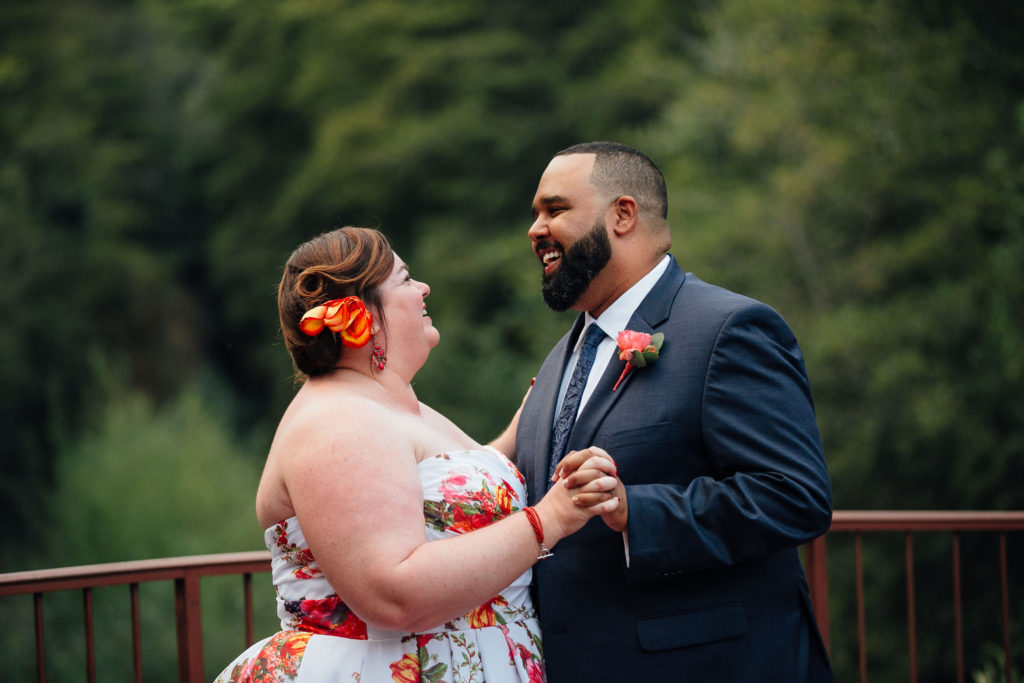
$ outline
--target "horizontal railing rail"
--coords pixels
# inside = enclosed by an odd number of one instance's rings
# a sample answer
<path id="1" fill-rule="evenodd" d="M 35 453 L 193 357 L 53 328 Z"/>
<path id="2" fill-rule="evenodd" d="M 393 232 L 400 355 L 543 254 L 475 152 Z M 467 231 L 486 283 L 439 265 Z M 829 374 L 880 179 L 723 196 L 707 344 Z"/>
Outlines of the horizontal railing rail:
<path id="1" fill-rule="evenodd" d="M 200 579 L 205 576 L 241 575 L 243 579 L 245 643 L 253 643 L 252 574 L 270 571 L 269 552 L 256 551 L 121 562 L 0 574 L 0 596 L 33 595 L 37 682 L 46 681 L 43 594 L 57 591 L 82 590 L 83 602 L 87 682 L 96 681 L 92 597 L 93 588 L 128 585 L 130 598 L 134 681 L 142 681 L 138 585 L 147 582 L 173 580 L 179 680 L 185 683 L 204 681 L 202 629 L 200 602 Z M 998 533 L 1001 618 L 1006 683 L 1011 681 L 1011 667 L 1009 575 L 1005 534 L 1024 531 L 1024 511 L 996 512 L 968 511 L 835 511 L 829 533 L 805 545 L 804 559 L 813 606 L 827 647 L 831 649 L 832 634 L 828 606 L 827 538 L 840 534 L 853 534 L 854 542 L 860 681 L 866 683 L 866 627 L 864 617 L 864 579 L 861 539 L 863 533 L 895 532 L 904 534 L 910 678 L 913 683 L 917 680 L 917 648 L 913 546 L 913 533 L 943 532 L 952 534 L 952 565 L 956 634 L 957 681 L 964 682 L 964 668 L 961 581 L 960 533 L 969 532 Z"/>

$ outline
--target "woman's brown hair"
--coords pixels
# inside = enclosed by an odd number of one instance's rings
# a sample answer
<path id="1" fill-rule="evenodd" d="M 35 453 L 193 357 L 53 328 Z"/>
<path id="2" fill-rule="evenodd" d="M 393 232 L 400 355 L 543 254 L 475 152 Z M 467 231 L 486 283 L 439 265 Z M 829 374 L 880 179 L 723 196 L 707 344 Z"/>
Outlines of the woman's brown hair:
<path id="1" fill-rule="evenodd" d="M 303 313 L 327 301 L 354 295 L 361 298 L 384 330 L 385 324 L 379 288 L 391 273 L 394 263 L 394 253 L 386 237 L 377 230 L 348 226 L 324 233 L 300 245 L 287 260 L 278 290 L 278 308 L 283 339 L 292 359 L 298 380 L 325 374 L 335 368 L 344 348 L 337 335 L 326 328 L 316 336 L 308 336 L 298 328 Z"/>

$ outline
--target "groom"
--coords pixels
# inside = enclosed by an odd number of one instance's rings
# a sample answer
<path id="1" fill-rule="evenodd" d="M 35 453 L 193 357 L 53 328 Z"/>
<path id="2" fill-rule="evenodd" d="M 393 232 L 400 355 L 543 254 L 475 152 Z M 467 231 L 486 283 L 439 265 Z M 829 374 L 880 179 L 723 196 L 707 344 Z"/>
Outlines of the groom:
<path id="1" fill-rule="evenodd" d="M 545 359 L 520 416 L 515 457 L 528 482 L 531 503 L 542 497 L 560 460 L 569 472 L 592 453 L 607 452 L 617 464 L 620 509 L 560 542 L 551 558 L 535 564 L 535 583 L 549 683 L 592 681 L 796 682 L 833 680 L 826 652 L 816 625 L 796 547 L 826 532 L 831 520 L 831 490 L 801 351 L 785 321 L 767 305 L 703 282 L 682 269 L 671 255 L 665 182 L 658 168 L 641 152 L 612 142 L 578 144 L 556 154 L 543 173 L 533 203 L 534 222 L 528 233 L 543 268 L 542 294 L 553 310 L 577 309 L 582 314 Z M 619 359 L 616 338 L 622 329 L 665 336 L 657 361 L 630 370 L 616 387 L 626 363 Z"/>

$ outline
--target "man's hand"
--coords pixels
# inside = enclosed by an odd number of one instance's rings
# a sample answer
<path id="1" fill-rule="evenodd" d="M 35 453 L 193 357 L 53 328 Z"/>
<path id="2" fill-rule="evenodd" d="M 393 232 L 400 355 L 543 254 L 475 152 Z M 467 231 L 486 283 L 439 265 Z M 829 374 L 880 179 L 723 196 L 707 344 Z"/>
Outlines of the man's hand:
<path id="1" fill-rule="evenodd" d="M 618 477 L 616 464 L 609 454 L 599 447 L 593 446 L 583 450 L 571 452 L 562 459 L 556 467 L 553 481 L 569 488 L 573 495 L 573 501 L 578 505 L 589 507 L 600 500 L 606 500 L 609 493 L 620 501 L 615 510 L 601 515 L 606 524 L 612 529 L 618 532 L 624 532 L 628 525 L 628 507 L 625 486 Z"/>

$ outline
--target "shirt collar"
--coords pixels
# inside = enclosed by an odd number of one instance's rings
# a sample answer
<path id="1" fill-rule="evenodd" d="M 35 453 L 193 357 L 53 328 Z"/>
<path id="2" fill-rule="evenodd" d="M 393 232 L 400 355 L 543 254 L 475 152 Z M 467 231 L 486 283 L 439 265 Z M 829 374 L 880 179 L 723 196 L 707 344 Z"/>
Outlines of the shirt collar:
<path id="1" fill-rule="evenodd" d="M 607 335 L 613 340 L 617 339 L 618 333 L 626 329 L 629 321 L 639 306 L 653 288 L 667 268 L 671 258 L 667 253 L 656 266 L 617 299 L 597 318 L 596 322 Z M 588 311 L 585 315 L 585 326 L 595 321 Z"/>

